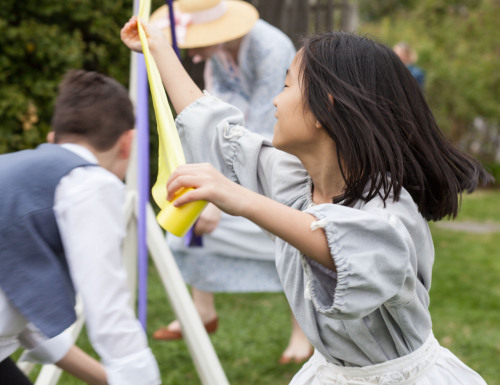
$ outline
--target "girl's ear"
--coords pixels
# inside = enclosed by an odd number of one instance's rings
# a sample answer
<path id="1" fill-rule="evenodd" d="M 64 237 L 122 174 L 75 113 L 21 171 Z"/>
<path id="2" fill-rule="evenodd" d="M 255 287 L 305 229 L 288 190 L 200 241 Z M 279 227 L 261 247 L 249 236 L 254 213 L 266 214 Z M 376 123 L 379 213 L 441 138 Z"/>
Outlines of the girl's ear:
<path id="1" fill-rule="evenodd" d="M 333 95 L 329 94 L 328 93 L 328 97 L 331 105 L 330 107 L 333 112 L 334 100 Z M 315 125 L 315 127 L 319 129 L 323 127 L 322 126 L 320 122 L 316 120 Z"/>

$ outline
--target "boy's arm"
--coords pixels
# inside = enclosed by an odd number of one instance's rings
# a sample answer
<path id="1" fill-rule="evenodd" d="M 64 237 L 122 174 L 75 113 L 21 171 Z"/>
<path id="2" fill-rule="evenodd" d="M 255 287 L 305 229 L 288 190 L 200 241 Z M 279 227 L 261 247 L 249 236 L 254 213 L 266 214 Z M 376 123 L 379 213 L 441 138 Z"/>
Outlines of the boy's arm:
<path id="1" fill-rule="evenodd" d="M 78 347 L 73 345 L 64 357 L 56 363 L 57 366 L 74 376 L 91 385 L 107 385 L 107 377 L 103 366 L 96 360 L 87 354 Z"/>
<path id="2" fill-rule="evenodd" d="M 122 183 L 113 175 L 97 167 L 76 168 L 62 179 L 56 192 L 56 202 L 54 209 L 73 283 L 83 302 L 88 336 L 106 371 L 107 379 L 110 384 L 125 385 L 145 384 L 156 385 L 162 383 L 156 361 L 147 343 L 147 338 L 130 305 L 130 293 L 127 282 L 127 275 L 122 263 L 121 244 L 125 232 L 123 214 L 123 206 L 125 189 Z"/>
<path id="3" fill-rule="evenodd" d="M 63 370 L 85 382 L 92 385 L 107 385 L 107 380 L 105 370 L 100 363 L 73 344 L 73 337 L 66 331 L 50 339 L 45 339 L 41 337 L 41 333 L 33 325 L 29 324 L 18 336 L 21 345 L 26 349 L 18 361 L 25 361 L 34 362 L 42 364 L 55 364 Z"/>

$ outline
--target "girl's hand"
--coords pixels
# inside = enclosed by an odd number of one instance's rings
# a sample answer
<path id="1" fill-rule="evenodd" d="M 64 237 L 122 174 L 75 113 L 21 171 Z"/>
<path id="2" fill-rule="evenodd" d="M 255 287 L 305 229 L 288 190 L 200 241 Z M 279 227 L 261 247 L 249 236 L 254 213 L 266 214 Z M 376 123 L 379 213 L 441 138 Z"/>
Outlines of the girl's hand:
<path id="1" fill-rule="evenodd" d="M 158 48 L 167 47 L 169 44 L 166 38 L 159 28 L 151 24 L 149 24 L 141 20 L 139 20 L 137 16 L 132 16 L 128 22 L 123 27 L 120 33 L 121 39 L 125 45 L 133 51 L 141 53 L 142 51 L 142 47 L 139 35 L 138 27 L 138 23 L 141 24 L 145 32 L 150 50 L 152 51 Z"/>
<path id="2" fill-rule="evenodd" d="M 179 166 L 172 174 L 167 182 L 167 200 L 172 201 L 177 191 L 181 188 L 194 188 L 194 190 L 189 191 L 176 198 L 173 204 L 177 207 L 195 200 L 205 200 L 212 203 L 225 212 L 231 215 L 240 216 L 245 203 L 244 195 L 251 192 L 243 187 L 231 181 L 209 164 L 188 164 Z"/>
<path id="3" fill-rule="evenodd" d="M 139 37 L 138 26 L 138 20 L 137 16 L 132 16 L 126 24 L 123 27 L 120 32 L 120 36 L 122 41 L 127 47 L 136 52 L 142 52 L 142 47 L 141 42 Z"/>
<path id="4" fill-rule="evenodd" d="M 182 188 L 195 188 L 177 197 L 173 203 L 177 207 L 195 200 L 205 200 L 212 203 L 228 214 L 245 217 L 257 225 L 280 238 L 332 271 L 337 271 L 331 255 L 329 245 L 324 230 L 311 231 L 311 224 L 317 220 L 313 215 L 287 206 L 243 187 L 231 181 L 209 164 L 189 164 L 180 166 L 172 174 L 167 182 L 167 200 L 172 201 L 177 191 Z"/>

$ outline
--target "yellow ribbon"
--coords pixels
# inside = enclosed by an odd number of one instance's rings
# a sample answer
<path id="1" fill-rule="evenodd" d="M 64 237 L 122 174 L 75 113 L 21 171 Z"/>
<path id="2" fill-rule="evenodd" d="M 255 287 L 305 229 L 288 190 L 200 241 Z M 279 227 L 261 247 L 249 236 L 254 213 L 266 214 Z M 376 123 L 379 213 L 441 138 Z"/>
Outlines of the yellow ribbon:
<path id="1" fill-rule="evenodd" d="M 170 175 L 178 166 L 186 163 L 182 147 L 168 101 L 157 66 L 149 50 L 146 34 L 140 22 L 138 22 L 138 30 L 144 56 L 157 124 L 159 146 L 158 173 L 156 182 L 152 189 L 152 197 L 161 210 L 157 216 L 158 223 L 167 231 L 177 236 L 184 236 L 194 223 L 206 205 L 207 201 L 195 201 L 176 208 L 172 203 L 166 200 L 167 193 L 166 188 L 166 183 Z M 147 0 L 140 2 L 138 17 L 148 22 L 150 13 L 151 1 Z M 183 194 L 188 189 L 179 191 L 175 198 Z"/>

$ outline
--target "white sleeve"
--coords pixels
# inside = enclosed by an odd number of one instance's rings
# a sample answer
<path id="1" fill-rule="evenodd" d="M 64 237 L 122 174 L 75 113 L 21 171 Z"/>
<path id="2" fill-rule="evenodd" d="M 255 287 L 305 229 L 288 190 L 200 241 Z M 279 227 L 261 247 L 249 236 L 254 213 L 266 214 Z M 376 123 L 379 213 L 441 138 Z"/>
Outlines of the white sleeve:
<path id="1" fill-rule="evenodd" d="M 124 186 L 114 175 L 98 167 L 76 168 L 63 179 L 57 189 L 55 211 L 72 279 L 76 290 L 82 297 L 88 333 L 91 343 L 100 356 L 107 373 L 109 385 L 134 385 L 138 384 L 153 385 L 161 383 L 158 366 L 148 345 L 146 336 L 131 307 L 126 271 L 122 263 L 121 244 L 126 231 L 123 218 Z"/>
<path id="2" fill-rule="evenodd" d="M 320 228 L 324 230 L 336 268 L 335 274 L 311 259 L 306 259 L 304 266 L 308 282 L 306 294 L 313 302 L 318 312 L 337 319 L 359 319 L 371 313 L 384 304 L 397 304 L 409 302 L 415 294 L 415 274 L 411 261 L 415 253 L 413 241 L 404 225 L 396 216 L 384 209 L 374 209 L 366 211 L 335 204 L 320 204 L 304 210 L 318 218 L 311 229 L 315 231 Z"/>
<path id="3" fill-rule="evenodd" d="M 41 333 L 33 325 L 29 324 L 27 326 L 19 336 L 19 340 L 22 346 L 26 349 L 18 360 L 23 361 L 35 362 L 41 364 L 53 364 L 61 360 L 67 353 L 74 343 L 73 338 L 70 332 L 66 331 L 52 338 L 48 339 L 41 337 Z"/>

